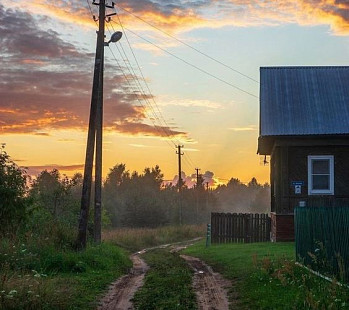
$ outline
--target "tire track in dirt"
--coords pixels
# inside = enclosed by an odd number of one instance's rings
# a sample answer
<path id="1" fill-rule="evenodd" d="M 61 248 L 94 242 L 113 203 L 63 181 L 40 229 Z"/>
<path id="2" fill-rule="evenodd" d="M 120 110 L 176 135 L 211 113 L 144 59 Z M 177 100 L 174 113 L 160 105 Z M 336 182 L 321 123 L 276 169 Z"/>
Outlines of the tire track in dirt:
<path id="1" fill-rule="evenodd" d="M 112 283 L 107 294 L 100 302 L 97 310 L 134 310 L 132 299 L 137 290 L 141 288 L 144 282 L 145 275 L 149 268 L 145 261 L 141 259 L 140 255 L 148 251 L 159 248 L 169 248 L 171 252 L 178 252 L 202 238 L 198 238 L 185 242 L 163 245 L 143 250 L 129 256 L 133 263 L 133 267 L 130 273 L 118 279 L 116 282 Z M 185 255 L 180 255 L 194 271 L 193 282 L 193 287 L 195 291 L 199 310 L 229 310 L 228 292 L 227 289 L 232 287 L 232 283 L 224 278 L 218 273 L 214 272 L 212 268 L 197 258 Z M 235 309 L 236 300 L 230 305 L 231 309 Z"/>
<path id="2" fill-rule="evenodd" d="M 144 253 L 144 250 L 134 254 L 130 256 L 133 264 L 133 268 L 131 269 L 130 273 L 120 278 L 110 286 L 109 290 L 106 296 L 101 300 L 99 305 L 98 310 L 131 310 L 135 308 L 133 308 L 132 299 L 137 290 L 143 285 L 144 278 L 146 273 L 149 268 L 145 261 L 140 258 L 140 255 Z"/>
<path id="3" fill-rule="evenodd" d="M 123 276 L 113 283 L 111 284 L 107 293 L 100 301 L 97 310 L 132 310 L 134 309 L 132 301 L 134 295 L 142 286 L 144 282 L 144 278 L 147 271 L 150 268 L 140 256 L 146 252 L 151 250 L 160 248 L 177 247 L 178 249 L 183 248 L 194 242 L 198 241 L 203 238 L 199 237 L 188 241 L 162 245 L 149 248 L 143 250 L 135 253 L 130 256 L 133 266 L 131 270 L 128 274 Z M 184 244 L 186 246 L 179 246 Z"/>
<path id="4" fill-rule="evenodd" d="M 213 271 L 211 267 L 206 264 L 199 259 L 198 258 L 185 255 L 180 255 L 188 264 L 194 271 L 193 282 L 193 287 L 195 291 L 199 310 L 229 310 L 228 289 L 232 284 L 231 282 L 223 278 L 220 274 Z"/>

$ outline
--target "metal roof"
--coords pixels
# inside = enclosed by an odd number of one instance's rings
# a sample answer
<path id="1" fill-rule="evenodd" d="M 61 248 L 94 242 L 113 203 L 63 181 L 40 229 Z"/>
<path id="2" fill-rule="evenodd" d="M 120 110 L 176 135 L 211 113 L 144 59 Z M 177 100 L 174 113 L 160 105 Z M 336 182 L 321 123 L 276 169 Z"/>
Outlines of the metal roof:
<path id="1" fill-rule="evenodd" d="M 260 67 L 260 137 L 267 136 L 300 135 L 349 134 L 349 66 L 326 66 L 322 67 Z"/>

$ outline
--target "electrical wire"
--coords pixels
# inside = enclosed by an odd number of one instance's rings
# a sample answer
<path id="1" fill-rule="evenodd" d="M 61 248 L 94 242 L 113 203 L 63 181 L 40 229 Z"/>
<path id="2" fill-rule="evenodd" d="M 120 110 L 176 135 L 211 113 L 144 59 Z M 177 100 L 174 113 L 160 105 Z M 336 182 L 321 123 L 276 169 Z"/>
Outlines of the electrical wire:
<path id="1" fill-rule="evenodd" d="M 123 70 L 122 67 L 116 57 L 110 46 L 109 47 L 110 51 L 112 54 L 115 61 L 117 62 L 118 66 L 122 72 L 125 80 L 128 84 L 131 89 L 132 89 L 132 85 L 127 75 Z M 154 117 L 154 119 L 148 116 L 149 119 L 153 124 L 160 137 L 164 136 L 163 135 L 156 124 L 154 120 L 157 117 Z M 146 112 L 146 108 L 145 106 L 138 96 L 137 95 L 137 100 L 139 103 L 143 108 Z M 142 90 L 140 91 L 143 99 L 147 97 L 146 96 L 143 92 Z M 118 50 L 121 57 L 122 59 L 122 57 L 121 53 L 116 44 L 115 45 Z M 172 148 L 172 145 L 166 140 L 165 140 L 168 145 Z M 129 71 L 129 68 L 124 58 L 125 65 L 126 63 L 126 67 Z M 107 28 L 110 34 L 111 32 L 108 26 L 107 27 Z M 129 76 L 133 76 L 131 73 Z"/>
<path id="2" fill-rule="evenodd" d="M 195 167 L 195 164 L 189 155 L 188 151 L 187 153 L 187 157 L 193 168 Z"/>
<path id="3" fill-rule="evenodd" d="M 241 72 L 222 62 L 205 53 L 194 47 L 172 35 L 169 33 L 150 23 L 139 16 L 117 4 L 116 5 L 116 6 L 129 14 L 145 23 L 153 28 L 177 41 L 202 55 L 219 64 L 229 69 L 234 72 L 239 74 L 250 80 L 259 84 L 259 81 Z"/>
<path id="4" fill-rule="evenodd" d="M 120 25 L 125 35 L 126 40 L 131 51 L 134 59 L 137 65 L 138 69 L 140 73 L 144 83 L 150 95 L 152 93 L 148 84 L 146 81 L 146 80 L 140 66 L 136 56 L 134 52 L 131 44 L 129 40 L 126 32 L 119 16 L 117 12 L 116 11 L 116 15 L 118 19 Z M 161 119 L 162 119 L 164 124 L 165 124 L 165 127 L 170 128 L 162 114 L 154 98 L 155 97 L 151 95 L 151 98 L 155 106 L 156 107 Z M 179 143 L 178 139 L 177 142 Z"/>
<path id="5" fill-rule="evenodd" d="M 154 119 L 148 116 L 149 119 L 153 124 L 159 135 L 163 136 L 155 122 L 155 120 L 158 120 L 160 124 L 160 128 L 164 131 L 164 133 L 176 148 L 176 145 L 172 139 L 172 136 L 165 129 L 169 130 L 170 126 L 168 125 L 159 108 L 153 96 L 147 83 L 135 54 L 129 41 L 126 32 L 124 31 L 125 36 L 127 40 L 129 47 L 132 53 L 142 77 L 145 84 L 148 90 L 149 94 L 153 101 L 154 105 L 155 105 L 162 120 L 165 125 L 161 124 L 161 120 L 155 111 L 153 106 L 149 101 L 147 96 L 138 78 L 133 69 L 125 51 L 122 46 L 121 42 L 119 42 L 122 50 L 127 60 L 127 62 L 123 57 L 120 51 L 115 42 L 115 45 L 121 57 L 124 61 L 126 67 L 130 72 L 129 76 L 133 77 L 137 84 L 143 100 L 148 103 L 148 105 L 152 111 Z M 125 80 L 132 91 L 133 86 L 123 69 L 115 55 L 110 46 L 109 47 L 110 51 L 119 68 L 123 75 Z M 88 0 L 86 0 L 91 14 L 96 24 L 97 24 L 90 4 Z M 142 107 L 146 110 L 144 105 L 138 96 L 136 96 L 139 103 Z M 194 165 L 190 159 L 185 158 L 185 160 L 190 166 Z M 119 25 L 125 30 L 118 15 Z M 172 146 L 167 139 L 165 139 L 166 143 L 172 148 Z M 107 30 L 111 33 L 107 23 Z M 116 31 L 111 24 L 110 24 L 114 32 Z"/>
<path id="6" fill-rule="evenodd" d="M 147 39 L 143 37 L 142 37 L 131 30 L 129 28 L 123 27 L 136 36 L 150 44 L 166 53 L 179 60 L 188 65 L 205 74 L 216 79 L 217 80 L 231 87 L 247 94 L 255 98 L 259 99 L 259 97 L 227 81 L 195 65 L 172 53 L 165 49 L 159 46 Z M 114 21 L 112 21 L 112 22 L 121 26 L 121 25 Z"/>
<path id="7" fill-rule="evenodd" d="M 164 132 L 165 136 L 175 145 L 176 144 L 172 141 L 172 137 L 167 133 L 163 127 L 164 126 L 157 126 L 154 120 L 159 120 L 158 116 L 156 115 L 155 111 L 148 101 L 148 104 L 153 112 L 153 115 L 154 119 L 148 116 L 149 120 L 152 122 L 160 137 L 164 135 L 159 130 L 160 127 Z M 111 52 L 118 65 L 124 76 L 125 80 L 128 84 L 131 89 L 133 87 L 132 86 L 127 76 L 122 69 L 122 67 L 109 46 Z M 132 66 L 130 66 L 133 72 L 133 76 L 137 78 L 137 82 L 139 87 L 141 91 L 142 97 L 146 102 L 147 100 L 147 96 L 144 91 L 139 81 L 137 76 L 134 72 Z M 87 3 L 91 14 L 96 24 L 97 24 L 97 21 L 95 20 L 93 12 L 90 4 L 88 0 L 86 0 Z M 141 101 L 137 95 L 137 98 L 138 101 L 144 109 L 146 111 L 145 107 Z M 172 145 L 165 138 L 166 143 L 168 143 L 172 149 Z M 123 50 L 128 62 L 130 63 L 130 62 L 124 50 Z M 123 58 L 119 49 L 118 50 L 120 55 L 122 59 L 123 59 Z M 107 24 L 107 28 L 109 32 L 110 34 L 111 32 L 109 28 Z M 125 60 L 124 59 L 125 63 L 126 67 L 129 69 L 127 64 Z M 115 32 L 114 28 L 112 27 L 114 31 Z M 132 76 L 132 74 L 129 75 Z"/>
<path id="8" fill-rule="evenodd" d="M 160 122 L 159 118 L 155 111 L 155 110 L 148 99 L 148 96 L 152 97 L 153 99 L 153 95 L 150 93 L 147 97 L 147 95 L 144 90 L 144 89 L 141 84 L 138 77 L 134 71 L 131 65 L 127 65 L 131 63 L 121 43 L 120 41 L 120 47 L 124 54 L 124 56 L 127 60 L 127 63 L 124 58 L 125 66 L 129 69 L 130 73 L 132 71 L 131 77 L 132 75 L 137 83 L 141 93 L 144 100 L 150 108 L 152 110 L 154 118 Z M 174 144 L 172 140 L 171 136 L 165 129 L 161 123 L 160 123 L 160 127 L 165 135 L 168 137 L 170 141 Z M 117 45 L 115 45 L 117 48 L 121 57 L 122 59 L 123 57 Z M 113 30 L 115 33 L 115 30 L 111 24 Z"/>
<path id="9" fill-rule="evenodd" d="M 140 82 L 131 65 L 127 65 L 131 63 L 130 62 L 123 48 L 122 49 L 127 60 L 127 63 L 126 61 L 123 57 L 120 50 L 117 45 L 115 45 L 119 52 L 120 56 L 124 61 L 127 68 L 131 74 L 129 75 L 133 78 L 139 89 L 143 99 L 146 102 L 150 109 L 153 115 L 153 118 L 149 117 L 148 117 L 152 122 L 159 135 L 163 137 L 164 135 L 174 144 L 173 140 L 172 142 L 172 137 L 168 134 L 164 127 L 163 127 L 161 123 L 158 127 L 154 121 L 155 120 L 159 120 L 158 116 L 156 114 L 154 109 L 150 103 L 148 99 L 148 96 L 145 92 Z M 166 140 L 165 140 L 171 147 L 172 149 L 172 145 Z M 145 112 L 146 110 L 145 105 L 144 107 L 142 103 L 141 104 L 144 108 Z M 122 47 L 121 43 L 120 46 Z"/>

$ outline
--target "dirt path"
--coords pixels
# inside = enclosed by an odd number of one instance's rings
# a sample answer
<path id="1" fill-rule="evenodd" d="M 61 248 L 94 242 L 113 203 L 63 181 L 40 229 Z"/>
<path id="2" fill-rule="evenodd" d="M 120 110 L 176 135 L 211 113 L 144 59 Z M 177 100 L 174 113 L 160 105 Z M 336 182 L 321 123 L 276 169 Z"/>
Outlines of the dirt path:
<path id="1" fill-rule="evenodd" d="M 199 259 L 197 258 L 185 255 L 180 255 L 188 264 L 194 271 L 193 282 L 193 287 L 195 291 L 199 310 L 228 310 L 229 308 L 228 293 L 227 288 L 231 287 L 231 282 L 223 278 L 220 274 L 213 271 L 211 267 L 207 265 Z"/>
<path id="2" fill-rule="evenodd" d="M 130 273 L 122 277 L 111 285 L 107 294 L 100 302 L 98 310 L 130 310 L 134 309 L 131 301 L 135 293 L 143 284 L 144 278 L 149 267 L 139 256 L 149 250 L 160 248 L 168 248 L 172 252 L 178 252 L 199 239 L 195 239 L 184 243 L 170 244 L 143 250 L 134 254 L 130 257 L 133 263 L 133 267 Z M 195 291 L 199 310 L 229 310 L 229 302 L 227 295 L 227 289 L 233 285 L 230 281 L 226 280 L 219 274 L 214 272 L 212 268 L 197 258 L 185 255 L 180 255 L 194 271 L 193 282 L 193 287 Z M 234 306 L 234 300 L 230 309 L 239 309 Z"/>
<path id="3" fill-rule="evenodd" d="M 149 268 L 147 264 L 139 257 L 145 251 L 141 251 L 134 254 L 130 257 L 133 263 L 133 267 L 130 273 L 122 277 L 112 284 L 107 294 L 101 301 L 98 310 L 129 310 L 134 308 L 131 301 L 135 293 L 143 284 L 144 277 L 146 273 Z"/>

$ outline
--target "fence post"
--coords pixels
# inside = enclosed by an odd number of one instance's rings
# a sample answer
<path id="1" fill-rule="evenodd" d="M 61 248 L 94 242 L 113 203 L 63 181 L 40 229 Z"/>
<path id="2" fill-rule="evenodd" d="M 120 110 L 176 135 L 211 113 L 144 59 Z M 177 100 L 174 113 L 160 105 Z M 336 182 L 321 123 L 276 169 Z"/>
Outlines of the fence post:
<path id="1" fill-rule="evenodd" d="M 206 247 L 209 247 L 211 244 L 211 224 L 207 224 L 207 230 L 206 243 Z"/>

